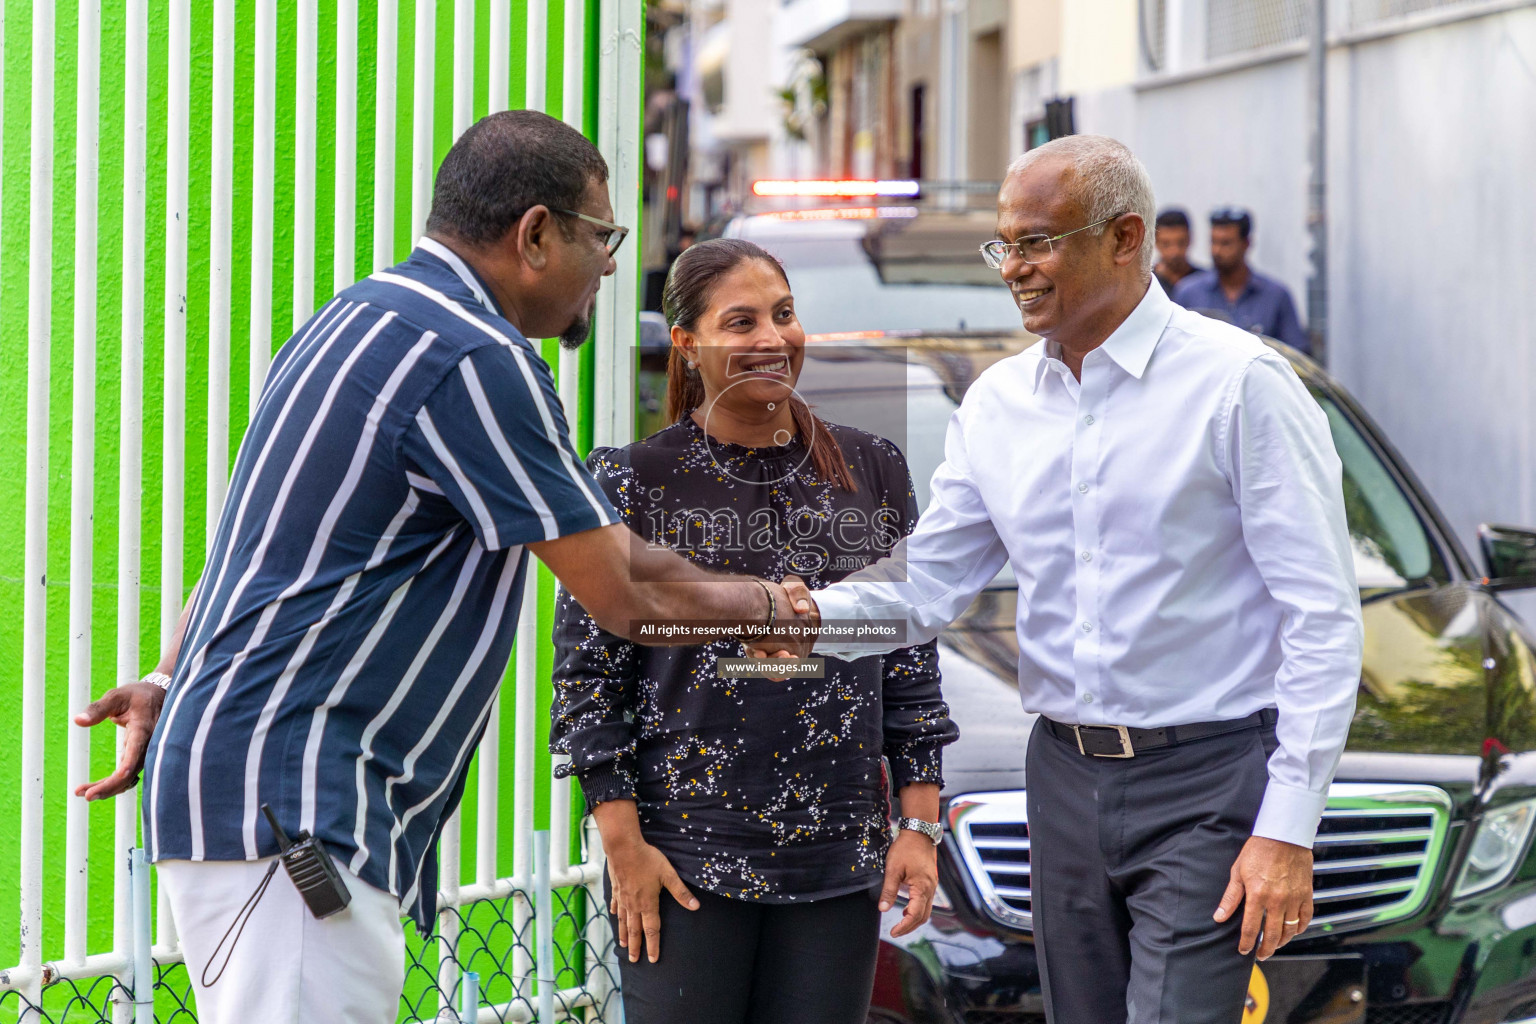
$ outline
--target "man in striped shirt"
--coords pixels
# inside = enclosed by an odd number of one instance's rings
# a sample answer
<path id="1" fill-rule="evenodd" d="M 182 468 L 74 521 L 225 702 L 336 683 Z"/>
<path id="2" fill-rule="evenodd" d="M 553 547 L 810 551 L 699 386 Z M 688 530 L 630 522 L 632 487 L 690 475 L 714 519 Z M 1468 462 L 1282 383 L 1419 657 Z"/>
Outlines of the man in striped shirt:
<path id="1" fill-rule="evenodd" d="M 278 353 L 242 447 L 208 561 L 161 668 L 172 679 L 112 689 L 75 719 L 84 726 L 110 718 L 129 729 L 124 756 L 114 775 L 76 791 L 94 800 L 125 791 L 144 770 L 145 837 L 182 937 L 204 1024 L 393 1021 L 405 971 L 401 907 L 428 930 L 436 907 L 436 842 L 459 797 L 512 647 L 531 550 L 608 630 L 628 636 L 636 620 L 666 617 L 763 622 L 780 587 L 706 573 L 668 552 L 647 550 L 624 526 L 573 450 L 549 368 L 528 338 L 557 336 L 570 347 L 586 339 L 595 296 L 626 230 L 611 223 L 604 159 L 580 133 L 542 114 L 517 110 L 482 119 L 457 142 L 439 169 L 427 235 L 405 262 L 360 281 L 328 302 Z M 277 878 L 250 912 L 251 936 L 213 955 L 280 850 L 263 806 L 289 835 L 309 831 L 332 856 L 352 897 L 347 910 L 326 919 L 312 918 L 289 882 Z"/>

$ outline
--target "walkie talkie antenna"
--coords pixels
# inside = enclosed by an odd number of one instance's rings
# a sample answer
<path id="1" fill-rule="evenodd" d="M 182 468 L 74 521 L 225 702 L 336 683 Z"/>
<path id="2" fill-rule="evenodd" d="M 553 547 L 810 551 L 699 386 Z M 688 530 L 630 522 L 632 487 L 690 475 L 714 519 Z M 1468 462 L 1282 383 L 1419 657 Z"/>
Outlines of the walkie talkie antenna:
<path id="1" fill-rule="evenodd" d="M 263 803 L 260 808 L 267 820 L 278 842 L 281 852 L 286 854 L 292 846 L 292 842 L 279 823 L 269 804 Z"/>

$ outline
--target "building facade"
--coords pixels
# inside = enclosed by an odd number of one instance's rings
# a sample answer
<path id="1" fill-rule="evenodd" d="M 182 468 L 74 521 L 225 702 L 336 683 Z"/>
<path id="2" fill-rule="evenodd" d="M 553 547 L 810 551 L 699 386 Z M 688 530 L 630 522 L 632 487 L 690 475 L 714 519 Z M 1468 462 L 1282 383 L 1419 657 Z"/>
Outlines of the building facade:
<path id="1" fill-rule="evenodd" d="M 1058 95 L 1063 0 L 667 0 L 683 17 L 667 34 L 666 59 L 676 77 L 678 94 L 691 105 L 686 219 L 700 222 L 740 206 L 760 177 L 915 178 L 930 182 L 997 182 L 1012 155 L 1067 129 L 1047 115 Z"/>
<path id="2" fill-rule="evenodd" d="M 1536 290 L 1528 285 L 1536 257 L 1536 191 L 1530 184 L 1536 149 L 1536 4 L 1529 0 L 1335 0 L 1327 5 L 1326 159 L 1330 368 L 1377 419 L 1437 499 L 1465 544 L 1475 553 L 1479 522 L 1536 523 L 1536 403 Z M 1078 130 L 1121 137 L 1149 166 L 1161 204 L 1185 206 L 1195 223 L 1195 258 L 1205 263 L 1206 215 L 1215 205 L 1244 205 L 1255 218 L 1251 263 L 1289 285 L 1304 316 L 1311 247 L 1307 225 L 1310 127 L 1306 61 L 1311 2 L 1295 0 L 1075 0 L 1063 8 L 1062 90 L 1074 95 Z"/>

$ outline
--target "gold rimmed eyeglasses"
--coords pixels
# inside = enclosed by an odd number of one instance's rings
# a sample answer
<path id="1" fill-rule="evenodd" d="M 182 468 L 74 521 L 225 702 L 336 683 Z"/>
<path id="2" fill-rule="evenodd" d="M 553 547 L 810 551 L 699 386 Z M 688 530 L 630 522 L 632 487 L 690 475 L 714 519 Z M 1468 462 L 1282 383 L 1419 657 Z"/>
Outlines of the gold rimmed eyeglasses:
<path id="1" fill-rule="evenodd" d="M 1025 263 L 1032 264 L 1044 263 L 1053 254 L 1053 242 L 1109 222 L 1125 214 L 1120 213 L 1057 235 L 1034 234 L 1023 236 L 1012 242 L 1000 239 L 995 239 L 982 244 L 979 249 L 987 265 L 994 269 L 1001 269 L 1010 249 L 1016 250 Z"/>

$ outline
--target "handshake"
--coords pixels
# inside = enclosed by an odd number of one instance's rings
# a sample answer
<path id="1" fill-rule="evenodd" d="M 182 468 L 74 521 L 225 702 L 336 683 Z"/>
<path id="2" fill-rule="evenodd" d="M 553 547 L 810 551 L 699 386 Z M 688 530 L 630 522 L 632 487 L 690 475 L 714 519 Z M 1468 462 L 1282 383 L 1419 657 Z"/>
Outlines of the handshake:
<path id="1" fill-rule="evenodd" d="M 777 587 L 769 583 L 770 592 L 774 591 L 774 617 L 770 629 L 765 635 L 743 642 L 749 657 L 760 659 L 777 658 L 800 658 L 810 655 L 817 638 L 820 619 L 819 610 L 810 590 L 802 579 L 794 575 L 787 575 Z"/>

